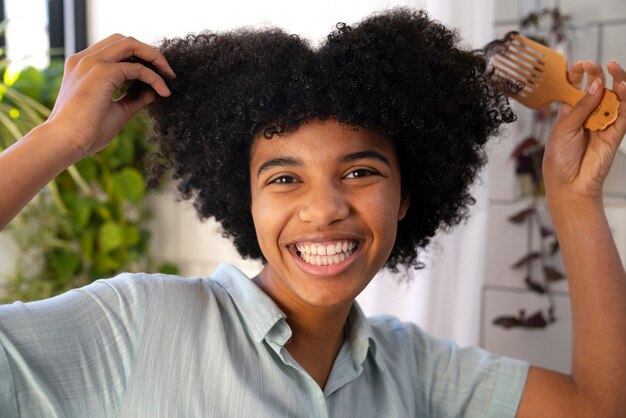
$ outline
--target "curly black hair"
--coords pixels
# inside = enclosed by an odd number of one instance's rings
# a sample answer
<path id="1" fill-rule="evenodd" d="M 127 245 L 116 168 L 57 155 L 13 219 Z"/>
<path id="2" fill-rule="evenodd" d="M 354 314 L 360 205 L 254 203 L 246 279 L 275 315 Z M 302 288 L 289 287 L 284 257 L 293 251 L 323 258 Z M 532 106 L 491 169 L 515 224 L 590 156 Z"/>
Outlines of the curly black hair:
<path id="1" fill-rule="evenodd" d="M 505 96 L 496 89 L 482 52 L 461 50 L 456 32 L 429 18 L 425 12 L 399 8 L 373 15 L 353 27 L 340 23 L 319 47 L 314 48 L 307 41 L 278 29 L 240 29 L 223 33 L 202 33 L 163 41 L 159 47 L 178 77 L 167 82 L 173 93 L 171 97 L 159 99 L 148 108 L 156 131 L 151 141 L 157 144 L 155 153 L 160 159 L 151 165 L 152 185 L 168 167 L 184 199 L 193 199 L 200 219 L 213 217 L 220 223 L 225 236 L 232 238 L 239 253 L 246 258 L 263 259 L 250 212 L 249 157 L 251 140 L 259 134 L 268 139 L 296 129 L 311 118 L 334 119 L 355 129 L 373 129 L 393 140 L 399 157 L 403 192 L 410 196 L 411 202 L 407 215 L 399 224 L 396 242 L 385 266 L 396 269 L 398 263 L 419 268 L 418 251 L 427 245 L 439 229 L 447 230 L 466 218 L 474 201 L 468 190 L 486 160 L 485 144 L 501 124 L 515 119 Z"/>

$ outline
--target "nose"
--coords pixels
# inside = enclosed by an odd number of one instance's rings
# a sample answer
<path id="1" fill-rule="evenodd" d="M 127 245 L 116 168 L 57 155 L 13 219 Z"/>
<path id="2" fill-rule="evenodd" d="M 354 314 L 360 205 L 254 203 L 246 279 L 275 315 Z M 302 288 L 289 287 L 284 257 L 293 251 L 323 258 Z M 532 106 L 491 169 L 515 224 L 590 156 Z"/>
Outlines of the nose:
<path id="1" fill-rule="evenodd" d="M 299 210 L 299 217 L 303 222 L 312 223 L 322 227 L 347 218 L 350 212 L 350 206 L 345 194 L 340 189 L 339 185 L 329 182 L 311 187 L 303 197 L 303 201 Z"/>

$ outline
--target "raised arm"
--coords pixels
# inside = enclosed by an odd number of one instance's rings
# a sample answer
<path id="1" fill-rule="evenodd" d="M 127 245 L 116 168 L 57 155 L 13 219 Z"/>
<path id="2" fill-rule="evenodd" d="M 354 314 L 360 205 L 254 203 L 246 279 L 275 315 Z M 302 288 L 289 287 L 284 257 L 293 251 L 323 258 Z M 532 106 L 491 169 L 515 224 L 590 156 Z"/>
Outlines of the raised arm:
<path id="1" fill-rule="evenodd" d="M 580 83 L 585 72 L 594 81 L 587 86 L 588 94 L 573 108 L 561 106 L 555 127 L 547 145 L 543 165 L 548 207 L 553 219 L 566 268 L 570 289 L 573 324 L 573 360 L 571 376 L 531 367 L 517 417 L 568 417 L 603 418 L 624 417 L 626 402 L 626 276 L 610 231 L 603 207 L 602 186 L 626 130 L 626 74 L 616 62 L 609 63 L 608 69 L 613 78 L 612 89 L 618 93 L 622 101 L 617 122 L 602 132 L 583 131 L 582 123 L 600 100 L 604 79 L 602 69 L 597 65 L 588 62 L 575 64 L 569 76 L 574 83 Z"/>
<path id="2" fill-rule="evenodd" d="M 132 38 L 117 34 L 111 36 L 68 58 L 59 95 L 51 115 L 45 123 L 34 129 L 23 138 L 0 154 L 0 229 L 4 228 L 23 207 L 51 180 L 70 165 L 106 146 L 129 119 L 146 105 L 155 100 L 156 95 L 169 96 L 170 92 L 161 76 L 144 65 L 126 61 L 133 56 L 152 64 L 162 73 L 171 77 L 175 76 L 165 59 L 157 50 Z M 139 80 L 151 86 L 136 97 L 126 96 L 113 102 L 113 93 L 128 80 Z"/>

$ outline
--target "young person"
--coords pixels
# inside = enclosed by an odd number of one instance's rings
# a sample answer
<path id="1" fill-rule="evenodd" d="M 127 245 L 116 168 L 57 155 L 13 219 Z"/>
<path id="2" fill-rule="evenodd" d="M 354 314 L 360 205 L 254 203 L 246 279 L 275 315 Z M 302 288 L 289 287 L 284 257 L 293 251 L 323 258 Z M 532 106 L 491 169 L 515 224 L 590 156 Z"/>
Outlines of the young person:
<path id="1" fill-rule="evenodd" d="M 156 178 L 168 166 L 184 198 L 192 198 L 201 218 L 215 216 L 243 256 L 263 259 L 263 270 L 251 280 L 231 266 L 223 266 L 210 277 L 188 279 L 163 275 L 123 274 L 44 301 L 0 306 L 0 416 L 150 417 L 207 416 L 520 417 L 621 417 L 626 371 L 626 278 L 603 211 L 602 185 L 626 128 L 626 109 L 622 103 L 618 120 L 603 132 L 586 132 L 581 125 L 600 100 L 604 79 L 603 69 L 592 63 L 575 63 L 569 76 L 576 85 L 588 75 L 587 94 L 573 109 L 563 105 L 546 150 L 544 169 L 548 203 L 558 233 L 570 285 L 574 325 L 573 374 L 564 375 L 474 349 L 460 349 L 393 318 L 365 318 L 354 299 L 382 266 L 420 266 L 417 255 L 439 228 L 450 228 L 466 217 L 471 200 L 468 189 L 485 160 L 484 145 L 500 124 L 514 119 L 503 95 L 496 91 L 482 56 L 458 49 L 456 35 L 420 12 L 398 9 L 370 17 L 352 28 L 341 24 L 317 50 L 302 40 L 276 29 L 207 34 L 165 41 L 158 50 L 129 37 L 114 35 L 69 58 L 59 98 L 49 119 L 0 155 L 0 225 L 5 226 L 46 183 L 72 163 L 103 148 L 130 117 L 147 105 L 154 120 L 160 160 L 151 167 Z M 626 100 L 625 72 L 614 61 L 607 67 L 621 101 Z M 113 93 L 129 81 L 137 82 L 122 99 L 111 101 Z"/>

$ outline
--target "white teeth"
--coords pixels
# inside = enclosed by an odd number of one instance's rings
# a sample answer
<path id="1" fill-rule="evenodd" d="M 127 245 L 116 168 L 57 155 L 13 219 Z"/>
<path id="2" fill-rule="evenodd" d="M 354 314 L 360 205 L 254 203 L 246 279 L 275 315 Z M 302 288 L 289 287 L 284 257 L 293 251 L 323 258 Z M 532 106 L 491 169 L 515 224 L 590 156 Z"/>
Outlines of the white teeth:
<path id="1" fill-rule="evenodd" d="M 325 245 L 312 243 L 296 244 L 296 248 L 298 251 L 298 255 L 306 262 L 313 265 L 331 265 L 340 263 L 346 260 L 352 253 L 357 246 L 357 241 L 343 240 L 333 244 Z"/>

